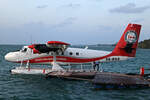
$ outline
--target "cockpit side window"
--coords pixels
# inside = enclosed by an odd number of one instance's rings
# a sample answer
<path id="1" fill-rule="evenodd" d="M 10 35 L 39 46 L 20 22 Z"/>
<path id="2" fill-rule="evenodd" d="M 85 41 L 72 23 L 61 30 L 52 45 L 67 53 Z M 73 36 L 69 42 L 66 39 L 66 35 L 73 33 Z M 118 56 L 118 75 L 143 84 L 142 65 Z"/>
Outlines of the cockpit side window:
<path id="1" fill-rule="evenodd" d="M 27 48 L 25 48 L 24 50 L 26 53 L 27 49 Z"/>
<path id="2" fill-rule="evenodd" d="M 23 48 L 22 51 L 22 52 L 26 52 L 27 50 L 27 48 Z"/>

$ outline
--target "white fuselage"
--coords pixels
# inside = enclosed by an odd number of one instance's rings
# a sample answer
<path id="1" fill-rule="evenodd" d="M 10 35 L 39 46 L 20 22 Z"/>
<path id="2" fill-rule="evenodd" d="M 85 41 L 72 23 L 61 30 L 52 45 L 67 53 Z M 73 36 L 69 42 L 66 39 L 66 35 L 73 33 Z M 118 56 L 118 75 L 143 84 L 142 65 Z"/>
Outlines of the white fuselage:
<path id="1" fill-rule="evenodd" d="M 39 53 L 34 54 L 32 49 L 28 48 L 28 46 L 24 46 L 22 50 L 15 52 L 11 52 L 6 55 L 5 58 L 7 61 L 19 63 L 22 62 L 24 63 L 29 62 L 31 64 L 51 64 L 54 60 L 54 56 L 56 56 L 56 61 L 59 65 L 76 64 L 87 63 L 91 63 L 95 61 L 104 62 L 116 61 L 125 60 L 129 58 L 130 57 L 124 56 L 111 56 L 111 52 L 105 51 L 93 50 L 89 49 L 75 48 L 68 48 L 63 52 L 65 53 L 53 53 L 55 52 L 43 53 L 39 54 Z"/>

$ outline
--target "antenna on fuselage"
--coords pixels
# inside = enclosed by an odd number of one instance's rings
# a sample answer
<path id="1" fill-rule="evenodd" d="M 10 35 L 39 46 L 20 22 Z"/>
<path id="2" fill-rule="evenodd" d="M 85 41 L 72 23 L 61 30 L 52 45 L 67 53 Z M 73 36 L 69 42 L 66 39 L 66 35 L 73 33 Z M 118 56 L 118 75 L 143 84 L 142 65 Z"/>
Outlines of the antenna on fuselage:
<path id="1" fill-rule="evenodd" d="M 86 45 L 84 49 L 88 49 L 88 45 L 87 47 Z"/>
<path id="2" fill-rule="evenodd" d="M 30 40 L 32 46 L 32 35 L 30 35 Z"/>

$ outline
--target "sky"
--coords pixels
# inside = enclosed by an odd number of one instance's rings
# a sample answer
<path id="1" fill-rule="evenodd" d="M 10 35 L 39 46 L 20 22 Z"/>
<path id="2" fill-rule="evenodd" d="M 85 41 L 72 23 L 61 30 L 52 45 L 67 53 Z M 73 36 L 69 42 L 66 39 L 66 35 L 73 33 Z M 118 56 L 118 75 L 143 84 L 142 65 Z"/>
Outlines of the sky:
<path id="1" fill-rule="evenodd" d="M 142 28 L 140 37 L 140 41 L 150 38 L 150 0 L 0 0 L 0 44 L 22 44 L 41 43 L 45 43 L 48 41 L 61 41 L 69 43 L 74 45 L 81 44 L 112 44 L 117 42 L 120 38 L 127 25 L 130 23 L 142 24 Z"/>

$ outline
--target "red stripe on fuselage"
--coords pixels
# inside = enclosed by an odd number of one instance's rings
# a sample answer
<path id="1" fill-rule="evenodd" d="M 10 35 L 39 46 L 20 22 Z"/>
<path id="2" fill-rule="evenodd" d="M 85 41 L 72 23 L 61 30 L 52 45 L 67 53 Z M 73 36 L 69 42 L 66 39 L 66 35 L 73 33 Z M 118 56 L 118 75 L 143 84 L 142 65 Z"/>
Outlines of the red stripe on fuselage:
<path id="1" fill-rule="evenodd" d="M 94 58 L 76 58 L 64 56 L 56 56 L 56 61 L 58 62 L 62 62 L 77 63 L 86 63 L 95 61 L 104 59 L 105 58 L 112 56 L 112 54 L 110 54 L 105 56 Z M 45 57 L 41 57 L 32 59 L 29 59 L 30 64 L 31 63 L 42 63 L 49 62 L 53 62 L 53 56 L 49 56 Z M 25 64 L 28 60 L 24 60 L 26 61 L 23 61 Z"/>
<path id="2" fill-rule="evenodd" d="M 23 63 L 27 63 L 29 60 L 29 63 L 41 63 L 52 62 L 53 60 L 53 56 L 48 56 L 44 57 L 40 57 L 27 60 L 24 60 Z M 19 63 L 21 63 L 21 61 L 16 62 Z"/>

